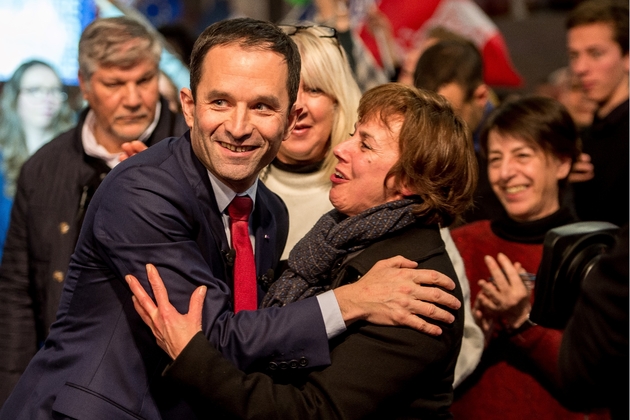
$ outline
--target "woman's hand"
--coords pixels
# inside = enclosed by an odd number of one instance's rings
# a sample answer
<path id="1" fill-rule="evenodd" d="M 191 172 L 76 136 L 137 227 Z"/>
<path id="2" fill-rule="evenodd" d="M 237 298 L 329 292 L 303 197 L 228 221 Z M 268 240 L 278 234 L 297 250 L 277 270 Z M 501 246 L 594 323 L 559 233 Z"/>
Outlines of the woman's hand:
<path id="1" fill-rule="evenodd" d="M 133 294 L 132 299 L 136 310 L 143 320 L 151 329 L 157 340 L 158 345 L 174 359 L 178 356 L 195 334 L 201 330 L 201 315 L 207 288 L 203 286 L 198 287 L 191 296 L 188 314 L 180 314 L 170 303 L 167 291 L 157 269 L 151 264 L 147 264 L 146 268 L 149 282 L 156 299 L 157 306 L 136 278 L 130 274 L 125 277 Z"/>
<path id="2" fill-rule="evenodd" d="M 489 344 L 493 335 L 495 323 L 495 316 L 484 312 L 482 305 L 481 305 L 479 297 L 482 293 L 480 292 L 477 296 L 474 303 L 472 308 L 472 312 L 473 318 L 482 331 L 484 336 L 484 344 L 486 348 Z"/>
<path id="3" fill-rule="evenodd" d="M 476 319 L 485 317 L 489 315 L 501 320 L 504 326 L 510 329 L 515 329 L 521 326 L 527 319 L 531 310 L 530 294 L 520 275 L 525 273 L 519 262 L 513 264 L 504 254 L 499 253 L 496 260 L 490 256 L 486 256 L 484 260 L 490 271 L 493 280 L 478 280 L 481 291 L 477 296 L 473 312 Z"/>

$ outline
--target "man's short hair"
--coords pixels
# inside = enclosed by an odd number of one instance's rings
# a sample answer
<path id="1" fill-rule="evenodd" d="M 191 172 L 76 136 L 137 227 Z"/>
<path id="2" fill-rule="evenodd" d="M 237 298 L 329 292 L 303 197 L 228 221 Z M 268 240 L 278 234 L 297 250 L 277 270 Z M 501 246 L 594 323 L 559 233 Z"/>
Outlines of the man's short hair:
<path id="1" fill-rule="evenodd" d="M 627 1 L 599 0 L 592 0 L 581 3 L 569 13 L 566 23 L 567 30 L 580 26 L 597 23 L 602 23 L 611 24 L 613 31 L 613 37 L 616 43 L 618 43 L 624 55 L 628 53 L 629 41 L 629 7 Z"/>
<path id="2" fill-rule="evenodd" d="M 267 50 L 282 55 L 288 67 L 288 75 L 287 86 L 290 108 L 296 100 L 299 86 L 301 61 L 298 49 L 293 40 L 275 25 L 269 22 L 262 21 L 249 18 L 238 18 L 218 22 L 206 28 L 198 38 L 194 45 L 190 63 L 190 86 L 193 98 L 196 99 L 196 90 L 201 78 L 204 59 L 210 49 L 216 46 L 221 46 L 232 44 L 249 49 Z"/>
<path id="3" fill-rule="evenodd" d="M 88 25 L 82 33 L 79 43 L 79 71 L 86 81 L 90 79 L 97 66 L 106 67 L 112 67 L 131 68 L 144 59 L 151 59 L 158 67 L 161 53 L 161 46 L 157 40 L 144 25 L 133 19 L 126 17 L 98 18 Z"/>
<path id="4" fill-rule="evenodd" d="M 466 94 L 465 100 L 467 101 L 471 99 L 475 90 L 483 83 L 483 60 L 475 45 L 467 41 L 446 40 L 441 41 L 425 50 L 418 60 L 414 73 L 414 87 L 425 89 L 436 92 L 443 86 L 451 83 L 455 83 L 463 88 Z"/>

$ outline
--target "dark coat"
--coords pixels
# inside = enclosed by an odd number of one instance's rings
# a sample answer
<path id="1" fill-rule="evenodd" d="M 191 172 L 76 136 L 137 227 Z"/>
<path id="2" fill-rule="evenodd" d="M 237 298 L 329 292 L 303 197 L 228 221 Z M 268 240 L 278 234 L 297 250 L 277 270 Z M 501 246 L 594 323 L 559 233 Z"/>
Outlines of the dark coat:
<path id="1" fill-rule="evenodd" d="M 574 201 L 577 214 L 582 221 L 606 221 L 621 226 L 629 222 L 629 208 L 630 190 L 629 177 L 630 163 L 629 130 L 630 124 L 629 101 L 627 100 L 609 113 L 605 118 L 600 118 L 596 115 L 592 124 L 583 135 L 583 151 L 590 155 L 594 170 L 594 178 L 588 181 L 572 184 L 574 191 Z"/>
<path id="2" fill-rule="evenodd" d="M 378 326 L 362 322 L 354 323 L 346 333 L 331 342 L 332 366 L 301 376 L 290 364 L 285 371 L 289 374 L 274 378 L 261 373 L 246 374 L 238 370 L 198 333 L 165 373 L 166 377 L 177 382 L 205 414 L 207 418 L 316 419 L 389 419 L 404 418 L 423 419 L 450 418 L 449 407 L 452 401 L 452 388 L 453 374 L 463 335 L 464 307 L 454 313 L 456 320 L 452 325 L 441 325 L 444 333 L 436 338 L 405 327 Z M 336 286 L 355 281 L 381 259 L 401 255 L 418 262 L 420 268 L 430 268 L 444 273 L 453 279 L 457 279 L 436 226 L 429 228 L 414 226 L 370 246 L 342 268 L 333 285 Z M 461 290 L 458 283 L 453 295 L 462 300 Z"/>
<path id="3" fill-rule="evenodd" d="M 17 184 L 17 190 L 11 216 L 11 221 L 0 272 L 0 361 L 0 405 L 4 402 L 32 357 L 43 343 L 55 318 L 70 258 L 74 250 L 86 209 L 95 191 L 110 169 L 103 161 L 86 155 L 82 145 L 82 130 L 89 108 L 82 112 L 76 127 L 58 136 L 35 153 L 23 166 Z M 162 101 L 162 110 L 157 126 L 145 143 L 150 146 L 167 137 L 181 135 L 188 129 L 183 118 L 169 111 L 166 101 Z"/>
<path id="4" fill-rule="evenodd" d="M 43 419 L 67 417 L 77 419 L 195 419 L 194 414 L 176 389 L 163 380 L 161 374 L 169 359 L 134 309 L 125 274 L 135 274 L 149 291 L 144 265 L 150 261 L 156 265 L 168 289 L 171 302 L 181 312 L 187 312 L 191 293 L 201 284 L 208 287 L 203 313 L 204 332 L 212 343 L 244 369 L 259 359 L 280 363 L 297 359 L 316 367 L 330 362 L 325 325 L 316 299 L 307 299 L 287 307 L 232 313 L 230 249 L 207 170 L 194 154 L 188 133 L 179 138 L 169 138 L 118 165 L 104 180 L 89 206 L 76 248 L 70 263 L 56 320 L 42 349 L 35 355 L 0 413 L 0 419 Z M 288 230 L 288 213 L 283 202 L 263 185 L 258 185 L 252 224 L 254 234 L 257 274 L 262 277 L 278 263 Z"/>

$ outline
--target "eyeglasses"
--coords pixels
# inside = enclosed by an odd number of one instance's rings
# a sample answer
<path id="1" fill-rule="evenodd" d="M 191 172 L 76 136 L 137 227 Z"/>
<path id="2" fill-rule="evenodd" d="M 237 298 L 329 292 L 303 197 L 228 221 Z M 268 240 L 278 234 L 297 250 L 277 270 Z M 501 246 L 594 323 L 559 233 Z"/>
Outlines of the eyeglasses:
<path id="1" fill-rule="evenodd" d="M 301 31 L 305 31 L 312 28 L 317 30 L 317 32 L 313 34 L 321 38 L 328 38 L 333 40 L 343 57 L 343 55 L 338 37 L 338 34 L 335 28 L 323 25 L 295 26 L 297 25 L 277 25 L 287 36 L 292 36 Z"/>
<path id="2" fill-rule="evenodd" d="M 49 88 L 39 86 L 37 87 L 20 88 L 20 92 L 33 98 L 34 99 L 44 99 L 47 97 L 60 101 L 64 101 L 67 99 L 67 95 L 62 89 L 57 87 Z"/>

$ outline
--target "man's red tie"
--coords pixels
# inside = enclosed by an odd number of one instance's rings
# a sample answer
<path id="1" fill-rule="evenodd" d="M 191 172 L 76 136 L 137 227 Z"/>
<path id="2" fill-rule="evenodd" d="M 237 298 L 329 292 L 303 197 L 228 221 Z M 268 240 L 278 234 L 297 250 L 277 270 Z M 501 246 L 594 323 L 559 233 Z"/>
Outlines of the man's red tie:
<path id="1" fill-rule="evenodd" d="M 257 292 L 256 271 L 253 250 L 249 236 L 248 223 L 253 204 L 251 198 L 247 196 L 236 196 L 228 207 L 228 211 L 230 218 L 230 227 L 232 243 L 236 253 L 234 268 L 234 290 L 235 312 L 243 310 L 257 310 Z"/>

